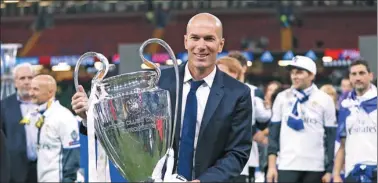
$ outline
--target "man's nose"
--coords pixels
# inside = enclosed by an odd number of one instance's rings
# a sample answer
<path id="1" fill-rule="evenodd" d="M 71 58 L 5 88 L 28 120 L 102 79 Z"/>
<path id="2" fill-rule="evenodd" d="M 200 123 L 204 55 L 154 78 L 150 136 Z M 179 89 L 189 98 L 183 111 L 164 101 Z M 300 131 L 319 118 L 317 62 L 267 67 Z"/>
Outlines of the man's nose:
<path id="1" fill-rule="evenodd" d="M 200 39 L 198 42 L 198 48 L 201 49 L 205 49 L 206 47 L 206 43 L 204 39 Z"/>

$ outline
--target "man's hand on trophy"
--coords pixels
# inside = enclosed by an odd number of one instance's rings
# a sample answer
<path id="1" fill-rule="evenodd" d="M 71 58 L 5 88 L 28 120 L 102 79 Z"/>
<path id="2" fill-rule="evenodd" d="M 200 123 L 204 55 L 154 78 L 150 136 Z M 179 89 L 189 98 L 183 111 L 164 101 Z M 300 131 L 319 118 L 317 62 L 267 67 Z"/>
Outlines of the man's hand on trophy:
<path id="1" fill-rule="evenodd" d="M 177 174 L 173 174 L 174 154 L 174 150 L 171 148 L 170 147 L 167 151 L 167 153 L 160 159 L 156 165 L 152 174 L 152 179 L 154 179 L 154 182 L 187 182 L 187 180 L 183 177 Z M 161 175 L 165 174 L 164 175 L 164 176 Z"/>
<path id="2" fill-rule="evenodd" d="M 86 113 L 86 112 L 88 109 L 88 98 L 86 92 L 85 94 L 84 88 L 80 85 L 79 84 L 78 90 L 79 91 L 75 93 L 72 98 L 72 103 L 71 101 L 72 108 L 76 114 L 80 116 L 81 118 L 85 119 L 87 118 Z"/>

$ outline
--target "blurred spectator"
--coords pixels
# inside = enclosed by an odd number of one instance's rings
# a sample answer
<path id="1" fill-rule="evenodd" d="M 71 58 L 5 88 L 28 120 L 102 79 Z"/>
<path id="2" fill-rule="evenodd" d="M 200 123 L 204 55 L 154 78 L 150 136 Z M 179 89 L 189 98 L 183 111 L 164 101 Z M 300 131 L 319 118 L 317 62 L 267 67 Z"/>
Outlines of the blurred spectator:
<path id="1" fill-rule="evenodd" d="M 349 79 L 349 77 L 344 77 L 341 81 L 341 92 L 338 99 L 337 103 L 336 108 L 339 109 L 341 104 L 341 101 L 346 98 L 349 92 L 353 90 L 352 85 Z"/>
<path id="2" fill-rule="evenodd" d="M 33 111 L 37 111 L 37 106 L 31 102 L 31 97 L 29 93 L 31 85 L 31 81 L 34 76 L 34 71 L 30 63 L 25 63 L 16 66 L 13 71 L 13 74 L 15 85 L 17 92 L 1 101 L 1 121 L 3 124 L 3 128 L 6 138 L 6 144 L 9 151 L 9 159 L 11 164 L 10 171 L 10 182 L 28 182 L 37 183 L 37 148 L 36 144 L 37 140 L 38 130 L 35 126 L 27 122 L 28 114 Z"/>
<path id="3" fill-rule="evenodd" d="M 337 100 L 338 96 L 336 90 L 332 85 L 328 84 L 324 85 L 319 89 L 326 93 L 330 96 L 331 96 L 334 101 L 335 105 L 337 104 Z"/>
<path id="4" fill-rule="evenodd" d="M 282 85 L 279 81 L 272 81 L 266 86 L 265 93 L 264 102 L 264 106 L 267 108 L 271 108 L 273 103 L 272 95 L 279 89 L 283 86 Z"/>

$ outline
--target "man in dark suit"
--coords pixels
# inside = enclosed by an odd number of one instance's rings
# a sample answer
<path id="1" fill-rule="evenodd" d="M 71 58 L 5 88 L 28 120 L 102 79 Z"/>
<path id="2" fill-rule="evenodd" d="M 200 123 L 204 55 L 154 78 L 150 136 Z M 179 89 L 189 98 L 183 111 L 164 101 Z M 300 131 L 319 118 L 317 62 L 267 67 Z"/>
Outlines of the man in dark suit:
<path id="1" fill-rule="evenodd" d="M 179 105 L 180 106 L 174 140 L 175 162 L 175 168 L 178 174 L 184 176 L 187 180 L 195 182 L 218 182 L 229 181 L 240 174 L 248 159 L 251 147 L 251 126 L 252 106 L 250 93 L 250 89 L 242 83 L 222 72 L 216 66 L 216 58 L 218 53 L 222 51 L 224 44 L 224 40 L 222 34 L 222 24 L 218 18 L 213 15 L 206 13 L 200 13 L 191 18 L 187 26 L 187 33 L 184 37 L 185 47 L 188 52 L 188 62 L 179 67 L 180 82 Z M 175 110 L 176 94 L 175 75 L 173 67 L 161 71 L 163 72 L 159 81 L 159 87 L 168 90 L 170 93 L 172 112 Z M 81 91 L 75 94 L 72 99 L 73 110 L 84 118 L 86 118 L 85 113 L 87 106 L 87 98 L 85 93 Z"/>
<path id="2" fill-rule="evenodd" d="M 32 67 L 30 64 L 20 64 L 15 67 L 14 72 L 14 78 L 15 86 L 17 89 L 17 93 L 13 94 L 1 101 L 1 118 L 2 128 L 5 135 L 5 144 L 7 148 L 9 157 L 10 167 L 8 173 L 10 173 L 10 182 L 37 182 L 37 177 L 36 162 L 37 158 L 36 151 L 36 139 L 38 131 L 33 125 L 21 124 L 21 120 L 29 114 L 32 110 L 36 110 L 36 105 L 31 103 L 29 93 L 31 81 L 34 75 Z"/>

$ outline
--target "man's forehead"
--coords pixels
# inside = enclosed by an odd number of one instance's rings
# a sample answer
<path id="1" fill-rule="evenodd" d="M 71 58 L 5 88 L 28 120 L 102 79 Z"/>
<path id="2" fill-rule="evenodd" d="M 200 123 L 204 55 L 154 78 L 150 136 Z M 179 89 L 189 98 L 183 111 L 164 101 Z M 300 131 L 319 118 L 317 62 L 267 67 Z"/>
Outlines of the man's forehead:
<path id="1" fill-rule="evenodd" d="M 33 74 L 33 73 L 29 68 L 25 67 L 22 67 L 18 69 L 15 74 L 19 76 L 29 76 Z"/>
<path id="2" fill-rule="evenodd" d="M 355 72 L 366 71 L 367 73 L 367 68 L 363 65 L 354 65 L 356 66 L 352 66 L 350 69 L 351 72 Z"/>
<path id="3" fill-rule="evenodd" d="M 194 26 L 187 29 L 187 35 L 192 36 L 192 35 L 204 37 L 211 37 L 209 36 L 215 37 L 219 37 L 221 36 L 219 32 L 216 28 L 208 26 Z"/>

